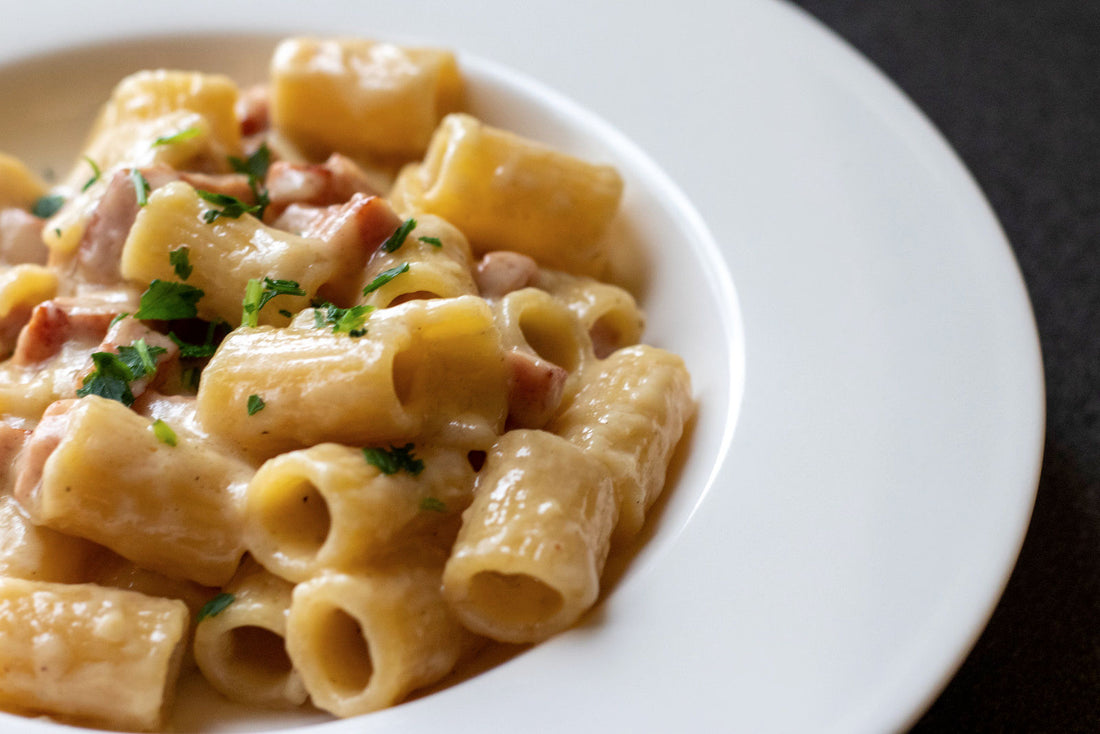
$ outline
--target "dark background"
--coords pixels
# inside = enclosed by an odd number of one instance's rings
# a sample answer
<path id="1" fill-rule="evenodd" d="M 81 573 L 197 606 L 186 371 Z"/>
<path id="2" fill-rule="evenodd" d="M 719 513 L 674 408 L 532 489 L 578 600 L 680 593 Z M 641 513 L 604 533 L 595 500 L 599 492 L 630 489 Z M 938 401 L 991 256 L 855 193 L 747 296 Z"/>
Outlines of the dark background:
<path id="1" fill-rule="evenodd" d="M 1047 437 L 1038 497 L 1021 555 L 1002 599 L 970 656 L 912 732 L 1100 732 L 1100 154 L 1100 0 L 793 0 L 846 39 L 893 79 L 934 122 L 973 173 L 1000 219 L 1026 281 L 1040 333 L 1047 395 Z"/>

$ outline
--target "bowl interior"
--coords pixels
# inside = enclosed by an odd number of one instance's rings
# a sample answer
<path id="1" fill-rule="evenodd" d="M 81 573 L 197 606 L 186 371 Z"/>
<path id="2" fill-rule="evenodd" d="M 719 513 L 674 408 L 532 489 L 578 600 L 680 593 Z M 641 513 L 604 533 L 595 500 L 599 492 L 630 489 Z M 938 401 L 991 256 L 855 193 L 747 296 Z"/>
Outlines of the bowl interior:
<path id="1" fill-rule="evenodd" d="M 710 486 L 732 437 L 744 381 L 742 328 L 735 293 L 719 250 L 695 210 L 653 162 L 613 128 L 550 89 L 489 62 L 460 54 L 460 63 L 469 85 L 469 111 L 483 120 L 587 158 L 617 166 L 626 181 L 625 203 L 611 234 L 619 246 L 614 278 L 635 292 L 647 314 L 646 342 L 682 355 L 692 375 L 698 410 L 670 471 L 669 483 L 636 549 L 609 565 L 604 594 L 613 594 L 616 587 L 644 574 L 648 560 L 676 541 L 705 492 L 730 490 Z M 0 65 L 0 150 L 21 158 L 48 179 L 63 177 L 77 157 L 96 111 L 122 76 L 144 68 L 179 68 L 225 73 L 244 85 L 264 80 L 276 37 L 268 35 L 208 35 L 117 40 L 45 53 Z M 292 727 L 329 720 L 318 713 L 263 712 L 225 703 L 200 681 L 188 679 L 182 684 L 173 726 L 176 731 L 243 731 Z M 472 701 L 493 695 L 473 676 L 456 683 Z M 44 731 L 53 725 L 4 716 L 4 730 Z M 599 626 L 616 623 L 606 615 L 590 615 L 580 626 L 586 635 L 599 634 Z M 415 700 L 400 707 L 413 720 L 420 719 Z M 438 714 L 433 708 L 419 724 L 446 723 L 432 720 Z M 538 646 L 521 654 L 539 656 Z M 355 731 L 369 731 L 360 720 Z"/>

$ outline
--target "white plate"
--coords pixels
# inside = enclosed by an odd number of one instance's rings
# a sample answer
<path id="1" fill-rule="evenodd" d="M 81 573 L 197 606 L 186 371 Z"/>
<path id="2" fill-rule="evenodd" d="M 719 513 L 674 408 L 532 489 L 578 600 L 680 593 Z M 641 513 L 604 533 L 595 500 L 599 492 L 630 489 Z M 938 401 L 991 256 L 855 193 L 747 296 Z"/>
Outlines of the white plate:
<path id="1" fill-rule="evenodd" d="M 242 28 L 415 38 L 463 49 L 526 72 L 569 94 L 625 131 L 677 179 L 709 225 L 737 286 L 740 314 L 705 226 L 656 167 L 618 134 L 540 86 L 468 58 L 485 92 L 513 94 L 491 112 L 546 138 L 618 163 L 632 184 L 628 206 L 650 251 L 653 281 L 646 295 L 651 339 L 685 355 L 695 375 L 702 409 L 691 447 L 653 536 L 585 625 L 466 682 L 386 712 L 318 728 L 331 733 L 419 731 L 881 731 L 907 725 L 942 686 L 980 632 L 1014 563 L 1033 504 L 1043 433 L 1041 364 L 1030 308 L 1009 248 L 980 193 L 943 141 L 912 106 L 872 68 L 805 16 L 773 1 L 683 2 L 647 10 L 581 2 L 448 4 L 376 2 L 272 2 L 246 7 L 194 0 L 186 4 L 21 5 L 19 19 L 0 28 L 0 61 L 95 40 L 153 32 Z M 37 98 L 0 116 L 0 149 L 27 155 L 10 141 L 46 122 L 75 125 L 103 96 L 87 79 L 36 76 Z M 116 54 L 118 69 L 173 60 L 153 45 Z M 45 730 L 33 722 L 3 720 L 6 729 Z M 72 89 L 57 103 L 57 85 Z M 211 55 L 205 67 L 227 67 Z M 65 108 L 63 120 L 42 119 Z"/>

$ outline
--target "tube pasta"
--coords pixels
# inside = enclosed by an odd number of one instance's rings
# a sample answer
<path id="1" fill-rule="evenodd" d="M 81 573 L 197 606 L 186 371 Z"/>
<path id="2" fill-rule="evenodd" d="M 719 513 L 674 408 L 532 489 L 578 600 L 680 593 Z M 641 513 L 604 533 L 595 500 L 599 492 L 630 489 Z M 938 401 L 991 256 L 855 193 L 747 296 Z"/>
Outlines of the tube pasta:
<path id="1" fill-rule="evenodd" d="M 46 185 L 25 164 L 16 157 L 0 152 L 0 208 L 11 207 L 28 208 L 41 196 L 46 192 Z"/>
<path id="2" fill-rule="evenodd" d="M 362 450 L 330 443 L 280 455 L 264 464 L 250 482 L 245 498 L 246 544 L 252 555 L 271 571 L 293 581 L 304 581 L 326 569 L 355 571 L 394 549 L 397 545 L 419 535 L 422 542 L 436 542 L 447 549 L 455 533 L 446 527 L 469 503 L 475 476 L 464 452 L 451 449 L 418 449 L 416 455 L 423 464 L 423 471 L 415 475 L 405 471 L 386 475 L 367 461 Z"/>
<path id="3" fill-rule="evenodd" d="M 474 501 L 463 517 L 463 525 L 443 574 L 443 594 L 455 613 L 469 629 L 503 642 L 537 642 L 573 624 L 596 600 L 617 512 L 613 486 L 604 466 L 564 439 L 544 431 L 516 430 L 504 434 L 490 452 L 478 480 Z"/>
<path id="4" fill-rule="evenodd" d="M 612 167 L 593 165 L 508 132 L 484 125 L 470 115 L 450 114 L 441 122 L 422 163 L 404 168 L 390 196 L 399 207 L 435 214 L 449 221 L 465 233 L 477 255 L 492 250 L 511 250 L 529 255 L 547 267 L 598 277 L 604 270 L 607 258 L 603 234 L 618 208 L 623 186 L 619 175 Z"/>
<path id="5" fill-rule="evenodd" d="M 69 585 L 0 578 L 0 679 L 0 701 L 6 708 L 57 716 L 80 723 L 126 729 L 151 730 L 160 726 L 178 674 L 182 638 L 187 628 L 188 611 L 181 602 L 144 596 L 135 592 L 113 590 L 89 584 Z"/>
<path id="6" fill-rule="evenodd" d="M 126 240 L 121 257 L 121 272 L 124 278 L 139 282 L 177 279 L 169 256 L 172 251 L 187 247 L 193 272 L 187 283 L 203 290 L 204 295 L 197 305 L 199 318 L 215 321 L 219 319 L 235 325 L 241 323 L 243 298 L 249 280 L 267 277 L 281 279 L 294 277 L 307 296 L 281 296 L 281 310 L 300 310 L 326 281 L 334 276 L 334 262 L 326 257 L 322 243 L 268 227 L 249 215 L 206 222 L 203 217 L 210 209 L 189 184 L 175 181 L 153 192 L 139 214 Z M 290 320 L 274 308 L 260 311 L 260 321 L 284 325 Z"/>
<path id="7" fill-rule="evenodd" d="M 477 289 L 471 273 L 473 265 L 469 245 L 461 232 L 440 218 L 427 215 L 417 218 L 417 224 L 399 250 L 389 253 L 382 249 L 376 251 L 367 268 L 363 286 L 367 287 L 382 273 L 400 270 L 407 265 L 407 270 L 366 295 L 365 303 L 380 308 L 396 305 L 413 298 L 452 298 L 464 295 L 477 295 Z"/>
<path id="8" fill-rule="evenodd" d="M 319 157 L 335 150 L 366 157 L 410 157 L 422 154 L 441 116 L 458 108 L 464 91 L 453 54 L 442 50 L 403 48 L 391 44 L 351 39 L 338 40 L 300 38 L 284 40 L 276 49 L 272 62 L 272 117 L 279 131 L 301 148 Z"/>
<path id="9" fill-rule="evenodd" d="M 567 273 L 545 270 L 540 271 L 536 283 L 537 287 L 546 291 L 567 304 L 576 315 L 589 335 L 596 356 L 603 358 L 621 348 L 636 344 L 640 341 L 644 327 L 644 317 L 633 296 L 623 288 L 591 278 L 574 276 Z"/>
<path id="10" fill-rule="evenodd" d="M 84 539 L 64 534 L 32 523 L 21 510 L 12 494 L 0 494 L 0 577 L 9 577 L 40 581 L 75 583 L 85 579 L 87 560 L 97 549 L 96 545 Z"/>
<path id="11" fill-rule="evenodd" d="M 297 706 L 304 703 L 308 695 L 297 672 L 291 664 L 285 645 L 286 627 L 293 588 L 292 584 L 267 572 L 256 563 L 246 560 L 234 578 L 225 588 L 225 593 L 233 594 L 233 601 L 222 612 L 199 620 L 195 632 L 194 650 L 196 661 L 205 678 L 221 693 L 232 700 L 280 708 Z"/>
<path id="12" fill-rule="evenodd" d="M 477 645 L 477 638 L 454 619 L 440 595 L 440 573 L 438 565 L 417 563 L 383 568 L 356 575 L 328 572 L 295 587 L 288 623 L 287 645 L 291 657 L 315 705 L 342 717 L 365 713 L 395 704 L 413 691 L 436 682 L 449 673 L 461 657 Z"/>
<path id="13" fill-rule="evenodd" d="M 499 339 L 489 306 L 478 297 L 466 297 L 413 302 L 371 313 L 363 337 L 333 332 L 332 327 L 315 328 L 315 317 L 308 312 L 289 329 L 239 329 L 227 337 L 205 371 L 198 395 L 200 420 L 214 433 L 264 456 L 328 441 L 357 445 L 407 441 L 420 434 L 439 434 L 451 442 L 486 445 L 485 436 L 494 434 L 502 424 L 506 410 L 506 384 Z M 264 409 L 250 416 L 246 406 L 250 395 L 259 395 L 265 402 Z"/>
<path id="14" fill-rule="evenodd" d="M 572 402 L 546 429 L 574 443 L 604 464 L 612 476 L 618 505 L 618 522 L 614 535 L 616 541 L 624 541 L 636 534 L 644 522 L 645 514 L 662 490 L 668 465 L 688 418 L 694 411 L 689 376 L 681 358 L 665 351 L 644 345 L 618 350 L 605 360 L 592 366 L 584 384 Z"/>
<path id="15" fill-rule="evenodd" d="M 148 568 L 208 585 L 223 584 L 232 576 L 244 551 L 239 529 L 238 497 L 252 474 L 247 466 L 199 442 L 181 438 L 175 447 L 164 443 L 153 433 L 151 422 L 114 401 L 90 395 L 79 400 L 58 403 L 36 428 L 18 461 L 15 495 L 34 522 L 65 533 L 93 540 Z"/>

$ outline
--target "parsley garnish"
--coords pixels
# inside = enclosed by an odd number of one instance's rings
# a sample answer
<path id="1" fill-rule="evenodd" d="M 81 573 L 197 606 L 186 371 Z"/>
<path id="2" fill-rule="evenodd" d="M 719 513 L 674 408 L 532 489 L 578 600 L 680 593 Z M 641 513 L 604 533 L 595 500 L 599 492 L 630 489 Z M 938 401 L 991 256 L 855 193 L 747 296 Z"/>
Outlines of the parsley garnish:
<path id="1" fill-rule="evenodd" d="M 196 617 L 196 622 L 200 622 L 208 617 L 213 617 L 219 614 L 235 601 L 235 595 L 231 593 L 227 593 L 223 592 L 214 597 L 203 606 Z"/>
<path id="2" fill-rule="evenodd" d="M 87 190 L 89 188 L 97 181 L 98 181 L 102 174 L 101 170 L 94 160 L 87 156 L 84 156 L 84 160 L 90 165 L 93 171 L 93 176 L 86 181 L 81 190 L 82 192 Z"/>
<path id="3" fill-rule="evenodd" d="M 84 379 L 81 387 L 76 392 L 78 397 L 94 395 L 118 401 L 129 407 L 133 404 L 135 398 L 130 388 L 130 383 L 156 371 L 155 358 L 166 351 L 163 347 L 149 347 L 143 338 L 128 346 L 120 346 L 117 354 L 109 352 L 95 352 L 91 356 L 96 369 Z"/>
<path id="4" fill-rule="evenodd" d="M 168 337 L 180 348 L 180 356 L 183 358 L 208 358 L 213 356 L 216 351 L 217 347 L 214 343 L 215 330 L 218 324 L 215 322 L 208 323 L 205 341 L 202 345 L 188 343 L 176 335 L 175 332 L 169 332 Z"/>
<path id="5" fill-rule="evenodd" d="M 315 328 L 322 328 L 332 325 L 334 333 L 348 333 L 352 338 L 357 338 L 366 334 L 365 322 L 369 314 L 375 309 L 371 305 L 357 305 L 344 310 L 330 303 L 326 302 L 321 304 L 314 304 L 314 309 Z"/>
<path id="6" fill-rule="evenodd" d="M 383 286 L 399 275 L 409 271 L 410 266 L 407 262 L 399 266 L 383 271 L 370 282 L 362 291 L 364 296 Z"/>
<path id="7" fill-rule="evenodd" d="M 301 288 L 298 282 L 290 280 L 274 279 L 265 276 L 262 281 L 258 279 L 250 279 L 247 284 L 243 303 L 242 324 L 249 327 L 256 327 L 258 323 L 258 313 L 270 300 L 280 295 L 305 296 L 306 292 Z"/>
<path id="8" fill-rule="evenodd" d="M 148 196 L 151 190 L 150 185 L 143 175 L 140 170 L 135 168 L 131 170 L 130 176 L 135 190 L 136 198 L 139 207 L 143 207 L 147 205 L 148 201 Z"/>
<path id="9" fill-rule="evenodd" d="M 193 267 L 189 262 L 189 248 L 186 246 L 182 246 L 169 253 L 169 261 L 173 268 L 176 274 L 181 280 L 186 281 L 193 271 Z"/>
<path id="10" fill-rule="evenodd" d="M 423 461 L 414 457 L 413 452 L 414 444 L 409 443 L 402 447 L 398 447 L 391 445 L 389 450 L 375 447 L 369 447 L 362 450 L 366 461 L 380 470 L 384 474 L 390 475 L 403 471 L 415 476 L 422 472 L 424 468 Z"/>
<path id="11" fill-rule="evenodd" d="M 64 205 L 65 201 L 64 197 L 60 195 L 47 195 L 38 198 L 32 206 L 31 213 L 35 216 L 42 219 L 46 219 L 52 216 Z"/>
<path id="12" fill-rule="evenodd" d="M 175 447 L 178 442 L 177 436 L 171 427 L 161 419 L 158 419 L 153 422 L 152 427 L 154 434 L 159 441 L 167 445 Z"/>
<path id="13" fill-rule="evenodd" d="M 258 394 L 252 394 L 248 396 L 247 405 L 247 411 L 249 416 L 254 415 L 266 407 L 265 401 Z"/>
<path id="14" fill-rule="evenodd" d="M 433 497 L 425 497 L 420 500 L 419 507 L 423 511 L 427 511 L 443 513 L 447 511 L 446 505 L 440 499 Z"/>
<path id="15" fill-rule="evenodd" d="M 203 213 L 203 221 L 208 224 L 214 222 L 217 218 L 222 217 L 237 219 L 244 214 L 262 214 L 263 204 L 250 205 L 231 195 L 206 191 L 201 189 L 196 189 L 196 193 L 204 200 L 221 209 L 210 209 Z"/>
<path id="16" fill-rule="evenodd" d="M 95 352 L 91 356 L 96 369 L 84 378 L 82 385 L 75 393 L 79 397 L 94 395 L 120 402 L 128 407 L 132 405 L 135 399 L 129 385 L 135 377 L 132 371 L 118 355 L 110 352 Z"/>
<path id="17" fill-rule="evenodd" d="M 436 237 L 425 236 L 421 236 L 417 238 L 419 241 L 430 245 L 438 248 L 442 248 L 442 243 L 440 239 Z"/>
<path id="18" fill-rule="evenodd" d="M 129 312 L 122 312 L 113 317 L 109 324 L 109 328 L 111 328 L 117 324 L 121 320 L 130 315 Z"/>
<path id="19" fill-rule="evenodd" d="M 197 303 L 204 294 L 203 290 L 185 284 L 154 279 L 141 297 L 139 309 L 135 315 L 137 319 L 168 320 L 192 318 L 197 316 Z"/>
<path id="20" fill-rule="evenodd" d="M 392 253 L 401 247 L 412 230 L 418 225 L 414 217 L 406 220 L 398 227 L 396 231 L 392 234 L 381 244 L 380 248 L 387 253 Z"/>
<path id="21" fill-rule="evenodd" d="M 156 147 L 184 141 L 198 136 L 201 132 L 200 128 L 191 127 L 171 135 L 157 137 L 151 147 Z"/>
<path id="22" fill-rule="evenodd" d="M 249 186 L 256 202 L 254 214 L 258 218 L 262 218 L 266 208 L 271 202 L 267 191 L 262 184 L 267 174 L 271 161 L 271 153 L 265 142 L 258 149 L 246 159 L 233 156 L 229 156 L 228 161 L 235 172 L 247 175 Z"/>

